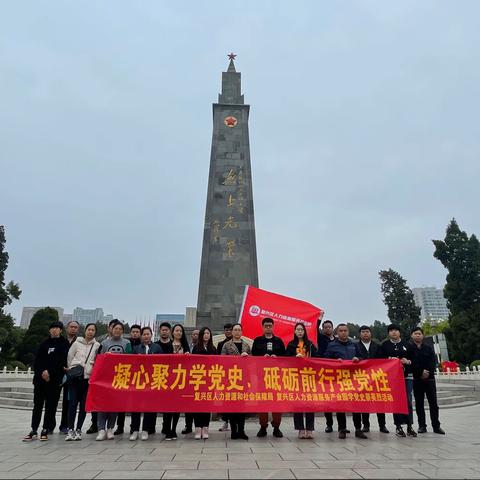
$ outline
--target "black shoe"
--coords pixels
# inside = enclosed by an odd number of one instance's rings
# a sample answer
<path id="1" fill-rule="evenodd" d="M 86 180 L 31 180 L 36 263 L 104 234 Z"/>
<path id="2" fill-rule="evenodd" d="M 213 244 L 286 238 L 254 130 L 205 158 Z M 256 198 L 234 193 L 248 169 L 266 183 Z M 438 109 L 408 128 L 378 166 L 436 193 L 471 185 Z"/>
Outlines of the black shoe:
<path id="1" fill-rule="evenodd" d="M 273 436 L 277 438 L 283 438 L 283 434 L 279 428 L 280 427 L 274 427 L 273 432 Z"/>
<path id="2" fill-rule="evenodd" d="M 346 430 L 340 430 L 338 434 L 338 438 L 341 439 L 345 439 L 346 437 Z"/>
<path id="3" fill-rule="evenodd" d="M 23 439 L 23 442 L 30 442 L 37 439 L 38 437 L 38 435 L 36 431 L 31 431 L 30 433 L 26 435 Z"/>
<path id="4" fill-rule="evenodd" d="M 45 430 L 42 430 L 40 437 L 40 441 L 47 441 L 48 439 L 48 431 L 44 429 Z"/>
<path id="5" fill-rule="evenodd" d="M 361 430 L 362 432 L 367 433 L 370 431 L 369 427 L 363 427 Z"/>
<path id="6" fill-rule="evenodd" d="M 399 425 L 396 429 L 396 435 L 400 437 L 405 438 L 406 436 L 406 435 L 402 427 L 400 426 Z"/>
<path id="7" fill-rule="evenodd" d="M 91 434 L 98 433 L 98 428 L 94 425 L 92 424 L 86 432 L 86 434 Z"/>
<path id="8" fill-rule="evenodd" d="M 267 436 L 267 427 L 265 427 L 261 426 L 257 434 L 257 437 L 262 438 Z"/>
<path id="9" fill-rule="evenodd" d="M 418 433 L 420 434 L 427 433 L 427 428 L 425 427 L 419 427 L 418 429 Z"/>
<path id="10" fill-rule="evenodd" d="M 368 439 L 368 438 L 362 430 L 356 430 L 355 433 L 355 437 L 358 438 L 364 439 Z"/>
<path id="11" fill-rule="evenodd" d="M 186 427 L 180 432 L 184 435 L 189 434 L 193 432 L 192 428 Z"/>
<path id="12" fill-rule="evenodd" d="M 388 429 L 387 429 L 385 425 L 381 425 L 383 426 L 380 426 L 379 430 L 381 433 L 388 434 L 390 433 Z"/>
<path id="13" fill-rule="evenodd" d="M 349 429 L 347 429 L 346 428 L 345 433 L 350 434 L 351 433 Z"/>
<path id="14" fill-rule="evenodd" d="M 117 428 L 114 433 L 115 436 L 119 435 L 123 435 L 124 431 L 123 429 L 119 428 Z"/>
<path id="15" fill-rule="evenodd" d="M 332 426 L 327 425 L 325 429 L 325 433 L 332 433 L 333 431 L 333 430 Z"/>
<path id="16" fill-rule="evenodd" d="M 409 427 L 408 425 L 407 430 L 407 436 L 412 437 L 417 437 L 417 434 L 410 425 Z"/>
<path id="17" fill-rule="evenodd" d="M 246 432 L 238 432 L 236 438 L 238 439 L 247 440 L 248 442 L 249 438 L 245 433 Z"/>
<path id="18" fill-rule="evenodd" d="M 175 438 L 173 438 L 173 434 L 172 432 L 168 432 L 164 435 L 166 435 L 165 438 L 166 441 L 171 441 Z"/>
<path id="19" fill-rule="evenodd" d="M 433 432 L 437 434 L 445 435 L 445 431 L 441 428 L 439 427 L 434 429 L 433 428 Z"/>
<path id="20" fill-rule="evenodd" d="M 171 432 L 171 438 L 172 440 L 176 440 L 178 439 L 176 431 L 172 431 L 174 432 Z"/>

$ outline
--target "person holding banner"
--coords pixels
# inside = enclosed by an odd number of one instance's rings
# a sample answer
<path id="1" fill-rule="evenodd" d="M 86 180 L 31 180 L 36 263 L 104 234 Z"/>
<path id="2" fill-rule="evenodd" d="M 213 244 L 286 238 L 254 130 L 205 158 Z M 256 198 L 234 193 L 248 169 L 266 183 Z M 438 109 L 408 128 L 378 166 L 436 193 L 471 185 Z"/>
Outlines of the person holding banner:
<path id="1" fill-rule="evenodd" d="M 263 335 L 255 338 L 252 347 L 252 356 L 269 356 L 274 357 L 281 356 L 285 356 L 285 346 L 281 338 L 274 336 L 273 331 L 274 323 L 273 319 L 267 317 L 262 320 Z M 272 412 L 272 419 L 273 435 L 277 438 L 282 438 L 283 434 L 280 429 L 282 414 L 279 412 Z M 268 413 L 260 413 L 259 418 L 260 428 L 257 434 L 257 437 L 264 437 L 267 435 L 268 419 Z"/>
<path id="2" fill-rule="evenodd" d="M 219 355 L 221 355 L 223 346 L 226 342 L 232 339 L 232 329 L 233 325 L 230 323 L 225 323 L 224 326 L 224 333 L 225 337 L 224 340 L 220 341 L 217 346 L 217 351 Z M 218 431 L 224 432 L 229 430 L 229 414 L 222 414 L 221 417 L 223 424 Z"/>
<path id="3" fill-rule="evenodd" d="M 389 338 L 381 344 L 380 358 L 398 358 L 402 364 L 404 373 L 404 378 L 408 404 L 408 415 L 394 413 L 393 417 L 396 428 L 396 435 L 403 438 L 407 436 L 412 437 L 417 437 L 417 433 L 413 430 L 413 407 L 412 402 L 413 380 L 412 361 L 413 351 L 413 346 L 401 339 L 400 327 L 395 324 L 390 324 L 387 329 Z M 403 424 L 407 424 L 407 433 L 406 435 L 402 427 Z"/>
<path id="4" fill-rule="evenodd" d="M 221 353 L 223 355 L 233 355 L 245 357 L 251 354 L 251 350 L 250 347 L 246 341 L 242 339 L 242 325 L 238 323 L 233 325 L 232 330 L 232 339 L 224 343 Z M 245 433 L 245 413 L 231 413 L 229 416 L 231 428 L 231 439 L 239 439 L 248 440 L 249 438 Z"/>
<path id="5" fill-rule="evenodd" d="M 357 352 L 355 344 L 349 339 L 349 330 L 346 324 L 342 323 L 337 326 L 337 338 L 329 344 L 325 352 L 325 357 L 328 358 L 337 359 L 341 361 L 346 360 L 351 360 L 354 362 L 358 362 Z M 336 415 L 339 435 L 337 436 L 341 439 L 345 439 L 347 431 L 346 424 L 346 414 L 343 412 L 337 412 Z M 352 413 L 353 421 L 355 429 L 355 438 L 367 439 L 368 438 L 362 430 L 362 419 L 360 413 Z"/>
<path id="6" fill-rule="evenodd" d="M 157 344 L 152 342 L 153 333 L 149 325 L 141 328 L 140 344 L 135 346 L 132 353 L 137 354 L 145 355 L 154 354 L 159 354 L 163 353 L 161 347 Z M 144 441 L 148 440 L 149 434 L 155 421 L 157 414 L 156 412 L 145 412 L 143 415 L 143 422 L 142 429 L 140 433 L 140 439 Z M 136 441 L 139 437 L 141 414 L 140 412 L 131 412 L 131 428 L 132 432 L 129 438 L 130 441 Z"/>
<path id="7" fill-rule="evenodd" d="M 301 358 L 308 358 L 315 357 L 317 353 L 317 350 L 313 342 L 309 340 L 305 327 L 303 323 L 297 323 L 294 328 L 294 333 L 293 340 L 288 343 L 286 350 L 286 356 Z M 296 412 L 293 414 L 294 422 L 294 426 L 295 430 L 298 430 L 298 439 L 313 439 L 315 412 L 310 412 L 304 413 Z"/>
<path id="8" fill-rule="evenodd" d="M 324 357 L 325 352 L 330 342 L 334 341 L 335 339 L 333 323 L 331 320 L 326 320 L 322 323 L 323 313 L 319 318 L 317 322 L 317 344 L 318 348 L 317 351 L 319 357 Z M 324 415 L 326 420 L 326 424 L 325 433 L 333 433 L 333 416 L 331 412 L 325 412 Z"/>
<path id="9" fill-rule="evenodd" d="M 217 351 L 213 343 L 211 330 L 207 327 L 200 328 L 200 330 L 197 342 L 192 351 L 193 354 L 210 355 L 216 355 Z M 210 413 L 194 413 L 193 417 L 195 425 L 195 432 L 194 439 L 209 439 L 209 427 L 211 415 Z"/>

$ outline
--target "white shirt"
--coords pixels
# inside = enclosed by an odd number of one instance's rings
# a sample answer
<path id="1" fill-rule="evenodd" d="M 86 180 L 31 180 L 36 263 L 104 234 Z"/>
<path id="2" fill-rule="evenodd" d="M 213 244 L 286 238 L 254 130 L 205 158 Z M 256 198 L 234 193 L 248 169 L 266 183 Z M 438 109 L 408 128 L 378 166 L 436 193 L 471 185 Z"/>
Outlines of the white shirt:
<path id="1" fill-rule="evenodd" d="M 368 352 L 371 344 L 371 341 L 367 343 L 366 343 L 362 341 L 362 343 L 365 347 Z"/>

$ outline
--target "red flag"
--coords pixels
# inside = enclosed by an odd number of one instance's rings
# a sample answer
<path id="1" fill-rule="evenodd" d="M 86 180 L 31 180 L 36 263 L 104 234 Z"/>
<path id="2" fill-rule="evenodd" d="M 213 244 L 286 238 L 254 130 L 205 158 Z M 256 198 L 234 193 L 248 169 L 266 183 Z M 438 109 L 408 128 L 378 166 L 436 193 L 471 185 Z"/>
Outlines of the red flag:
<path id="1" fill-rule="evenodd" d="M 299 322 L 304 323 L 309 339 L 316 343 L 317 336 L 316 332 L 317 320 L 324 313 L 321 309 L 307 302 L 273 293 L 250 286 L 246 286 L 240 319 L 244 336 L 252 339 L 263 334 L 261 322 L 266 317 L 274 319 L 274 334 L 282 339 L 286 345 L 293 339 L 294 325 Z"/>

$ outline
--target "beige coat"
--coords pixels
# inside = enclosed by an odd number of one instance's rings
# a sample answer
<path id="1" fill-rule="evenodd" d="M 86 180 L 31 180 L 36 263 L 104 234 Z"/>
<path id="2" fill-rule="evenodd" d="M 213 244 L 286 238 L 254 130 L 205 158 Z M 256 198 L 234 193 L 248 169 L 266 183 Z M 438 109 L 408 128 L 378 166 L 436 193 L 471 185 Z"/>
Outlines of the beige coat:
<path id="1" fill-rule="evenodd" d="M 70 368 L 76 365 L 82 365 L 84 368 L 84 378 L 86 379 L 90 378 L 94 363 L 100 344 L 94 339 L 88 343 L 83 337 L 78 337 L 69 350 L 67 360 L 67 366 Z M 86 365 L 87 358 L 88 356 L 88 361 Z M 91 349 L 91 353 L 89 353 Z"/>

